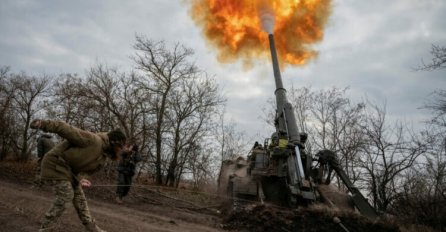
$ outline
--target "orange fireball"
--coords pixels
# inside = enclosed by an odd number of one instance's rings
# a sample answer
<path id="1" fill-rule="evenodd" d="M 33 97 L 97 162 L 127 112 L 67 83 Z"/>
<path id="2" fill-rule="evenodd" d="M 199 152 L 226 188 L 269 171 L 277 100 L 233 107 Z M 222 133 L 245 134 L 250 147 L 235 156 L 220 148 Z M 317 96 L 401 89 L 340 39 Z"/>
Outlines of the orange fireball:
<path id="1" fill-rule="evenodd" d="M 195 22 L 201 27 L 206 38 L 212 45 L 218 48 L 218 59 L 222 62 L 228 62 L 240 59 L 246 64 L 250 65 L 255 57 L 269 58 L 269 47 L 267 33 L 262 30 L 260 18 L 266 12 L 274 17 L 274 35 L 279 59 L 283 65 L 304 65 L 307 60 L 316 56 L 317 52 L 311 49 L 310 45 L 323 40 L 323 29 L 331 12 L 331 0 L 227 0 L 192 0 L 190 14 Z"/>

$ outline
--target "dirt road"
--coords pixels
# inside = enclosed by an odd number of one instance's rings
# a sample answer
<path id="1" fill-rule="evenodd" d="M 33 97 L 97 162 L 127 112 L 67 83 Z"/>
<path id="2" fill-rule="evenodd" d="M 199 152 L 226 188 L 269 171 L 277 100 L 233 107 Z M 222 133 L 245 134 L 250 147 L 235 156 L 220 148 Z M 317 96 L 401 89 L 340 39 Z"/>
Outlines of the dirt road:
<path id="1" fill-rule="evenodd" d="M 173 231 L 192 231 L 196 232 L 205 231 L 222 231 L 219 227 L 219 218 L 213 215 L 174 208 L 158 205 L 146 204 L 139 202 L 129 202 L 122 205 L 96 199 L 88 199 L 90 209 L 93 216 L 101 227 L 109 232 L 136 231 L 160 231 L 164 232 Z M 31 231 L 37 231 L 40 224 L 39 222 L 43 215 L 49 207 L 53 198 L 51 191 L 47 188 L 41 189 L 33 188 L 28 184 L 18 183 L 13 183 L 7 180 L 0 179 L 0 231 L 22 231 L 26 232 Z M 73 232 L 76 231 L 84 231 L 72 205 L 70 204 L 56 227 L 61 231 Z"/>

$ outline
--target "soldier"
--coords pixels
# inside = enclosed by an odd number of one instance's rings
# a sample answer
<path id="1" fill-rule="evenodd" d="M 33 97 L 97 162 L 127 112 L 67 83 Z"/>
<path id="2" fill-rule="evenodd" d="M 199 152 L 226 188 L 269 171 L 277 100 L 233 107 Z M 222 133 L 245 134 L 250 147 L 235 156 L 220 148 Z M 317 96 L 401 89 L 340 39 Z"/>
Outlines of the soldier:
<path id="1" fill-rule="evenodd" d="M 54 143 L 52 140 L 52 136 L 49 134 L 44 133 L 39 137 L 37 145 L 38 158 L 41 159 L 42 159 L 45 154 L 54 147 L 55 144 Z"/>
<path id="2" fill-rule="evenodd" d="M 45 120 L 34 120 L 31 124 L 31 128 L 45 131 L 55 133 L 65 139 L 58 144 L 45 155 L 42 161 L 41 170 L 41 178 L 54 187 L 55 199 L 51 207 L 44 216 L 39 232 L 55 231 L 53 225 L 60 217 L 65 209 L 66 204 L 72 202 L 82 223 L 87 231 L 99 232 L 104 231 L 98 227 L 90 214 L 85 196 L 83 192 L 82 187 L 91 187 L 91 182 L 87 179 L 87 175 L 91 174 L 102 168 L 107 158 L 116 160 L 125 147 L 126 137 L 120 130 L 115 130 L 103 133 L 93 133 L 79 129 L 61 121 Z"/>
<path id="3" fill-rule="evenodd" d="M 116 194 L 117 192 L 116 203 L 123 204 L 122 198 L 126 196 L 130 189 L 132 183 L 132 179 L 135 173 L 136 162 L 140 162 L 141 158 L 138 152 L 138 146 L 135 144 L 129 152 L 125 152 L 122 154 L 122 158 L 118 166 L 118 184 Z"/>
<path id="4" fill-rule="evenodd" d="M 40 176 L 41 164 L 43 158 L 46 153 L 53 148 L 55 144 L 52 140 L 52 136 L 44 133 L 38 138 L 37 145 L 37 151 L 38 159 L 37 163 L 36 174 L 34 182 L 37 186 L 38 186 L 42 185 Z"/>

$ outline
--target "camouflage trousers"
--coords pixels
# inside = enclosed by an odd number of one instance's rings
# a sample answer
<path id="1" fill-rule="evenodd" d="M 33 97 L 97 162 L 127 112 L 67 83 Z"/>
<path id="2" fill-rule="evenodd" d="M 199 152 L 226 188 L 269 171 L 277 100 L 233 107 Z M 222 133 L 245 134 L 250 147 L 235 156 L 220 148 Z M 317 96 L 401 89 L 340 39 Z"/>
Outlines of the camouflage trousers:
<path id="1" fill-rule="evenodd" d="M 63 213 L 68 203 L 72 202 L 81 221 L 84 226 L 93 222 L 93 220 L 90 214 L 86 199 L 83 191 L 80 185 L 73 186 L 71 182 L 66 180 L 53 180 L 44 182 L 53 186 L 55 195 L 55 199 L 50 209 L 46 212 L 42 220 L 41 229 L 48 228 L 57 222 L 57 221 Z"/>

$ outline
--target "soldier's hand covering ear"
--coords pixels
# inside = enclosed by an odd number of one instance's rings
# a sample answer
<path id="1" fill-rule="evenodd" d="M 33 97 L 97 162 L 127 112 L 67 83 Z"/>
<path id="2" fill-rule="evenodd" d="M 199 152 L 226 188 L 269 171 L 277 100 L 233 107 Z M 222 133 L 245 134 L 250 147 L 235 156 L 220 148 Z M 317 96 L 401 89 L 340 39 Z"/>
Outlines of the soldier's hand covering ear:
<path id="1" fill-rule="evenodd" d="M 32 121 L 30 125 L 30 128 L 35 129 L 40 129 L 42 125 L 42 120 L 36 119 Z"/>

